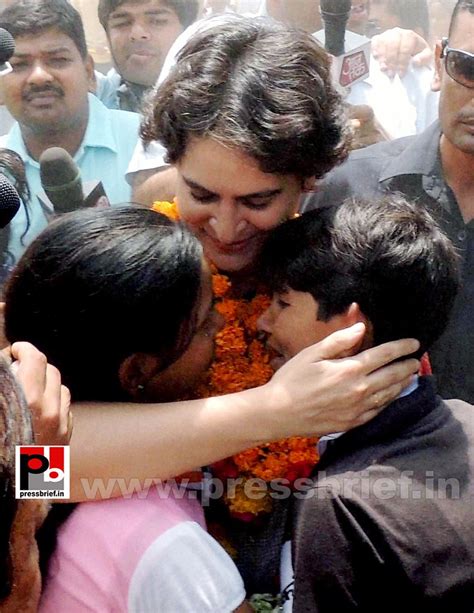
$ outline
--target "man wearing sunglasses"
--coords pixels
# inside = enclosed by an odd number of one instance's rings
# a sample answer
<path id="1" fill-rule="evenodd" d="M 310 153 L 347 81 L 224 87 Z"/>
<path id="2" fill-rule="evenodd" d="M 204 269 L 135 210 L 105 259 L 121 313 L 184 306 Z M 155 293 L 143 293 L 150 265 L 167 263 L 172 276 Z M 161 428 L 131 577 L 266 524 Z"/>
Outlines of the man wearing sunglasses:
<path id="1" fill-rule="evenodd" d="M 459 398 L 474 404 L 474 0 L 458 0 L 453 12 L 447 41 L 436 47 L 436 74 L 433 89 L 440 91 L 439 120 L 421 134 L 378 144 L 352 153 L 346 163 L 332 172 L 323 180 L 316 193 L 307 197 L 304 210 L 340 202 L 350 196 L 370 198 L 383 192 L 400 191 L 409 199 L 428 209 L 435 217 L 456 246 L 463 260 L 463 287 L 458 297 L 446 332 L 429 352 L 440 395 L 445 398 Z"/>

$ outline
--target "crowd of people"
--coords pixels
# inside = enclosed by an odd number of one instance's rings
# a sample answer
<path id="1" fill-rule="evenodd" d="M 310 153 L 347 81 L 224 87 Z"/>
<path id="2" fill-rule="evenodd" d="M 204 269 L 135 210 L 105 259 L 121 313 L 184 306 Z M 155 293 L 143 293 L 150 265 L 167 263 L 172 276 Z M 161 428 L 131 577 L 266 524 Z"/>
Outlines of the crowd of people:
<path id="1" fill-rule="evenodd" d="M 96 71 L 80 14 L 68 0 L 22 0 L 0 3 L 0 25 L 16 40 L 10 71 L 0 75 L 0 97 L 15 122 L 2 139 L 1 171 L 17 186 L 23 204 L 1 234 L 6 355 L 0 363 L 0 612 L 69 611 L 191 612 L 272 610 L 288 612 L 396 611 L 411 604 L 416 611 L 472 611 L 474 604 L 474 517 L 472 513 L 474 469 L 474 373 L 471 362 L 474 345 L 472 260 L 474 199 L 474 1 L 353 0 L 347 28 L 372 38 L 369 78 L 344 91 L 335 81 L 331 58 L 312 34 L 323 27 L 319 1 L 218 2 L 191 0 L 98 0 L 97 12 L 114 64 L 106 74 Z M 72 494 L 68 504 L 15 499 L 15 445 L 70 445 Z M 108 202 L 63 214 L 46 211 L 41 156 L 51 147 L 61 147 L 73 158 L 84 182 L 101 180 Z M 269 504 L 253 511 L 256 497 L 245 488 L 245 509 L 236 513 L 230 489 L 208 499 L 211 486 L 254 473 L 240 468 L 242 458 L 262 464 L 258 481 Z M 297 457 L 290 468 L 262 480 L 264 457 L 277 447 L 279 464 Z M 309 465 L 300 459 L 308 449 Z"/>

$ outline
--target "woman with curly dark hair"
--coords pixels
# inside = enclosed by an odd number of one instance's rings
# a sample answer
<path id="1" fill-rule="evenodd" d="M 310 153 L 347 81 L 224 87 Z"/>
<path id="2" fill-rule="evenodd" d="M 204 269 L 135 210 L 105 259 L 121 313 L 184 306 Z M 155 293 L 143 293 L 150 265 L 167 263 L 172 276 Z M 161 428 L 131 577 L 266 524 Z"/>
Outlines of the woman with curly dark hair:
<path id="1" fill-rule="evenodd" d="M 250 301 L 260 289 L 256 280 L 260 251 L 269 232 L 297 212 L 302 193 L 345 157 L 347 148 L 340 98 L 331 85 L 329 57 L 310 35 L 269 20 L 234 17 L 217 20 L 212 28 L 200 33 L 183 49 L 174 70 L 153 97 L 142 130 L 145 139 L 160 139 L 168 150 L 168 160 L 176 166 L 177 214 L 199 239 L 208 262 L 228 276 L 232 284 L 230 299 Z M 210 390 L 214 397 L 173 403 L 163 402 L 159 406 L 145 405 L 137 413 L 135 404 L 104 404 L 104 400 L 76 408 L 74 433 L 71 441 L 72 493 L 75 500 L 87 499 L 85 485 L 97 478 L 107 482 L 118 476 L 125 479 L 168 478 L 260 444 L 294 435 L 324 434 L 348 429 L 369 420 L 398 395 L 419 363 L 413 359 L 383 367 L 418 348 L 415 341 L 401 341 L 379 347 L 345 361 L 348 349 L 362 340 L 363 326 L 339 334 L 299 355 L 268 381 L 221 391 Z M 244 337 L 244 363 L 252 370 L 254 354 L 249 350 L 256 334 Z M 99 365 L 108 348 L 99 342 L 92 350 Z M 141 313 L 142 324 L 152 331 L 156 315 Z M 247 373 L 240 365 L 240 369 L 225 370 L 241 383 Z M 113 414 L 114 437 L 103 437 Z M 119 488 L 111 487 L 106 496 L 120 496 Z M 343 407 L 334 423 L 335 409 Z"/>

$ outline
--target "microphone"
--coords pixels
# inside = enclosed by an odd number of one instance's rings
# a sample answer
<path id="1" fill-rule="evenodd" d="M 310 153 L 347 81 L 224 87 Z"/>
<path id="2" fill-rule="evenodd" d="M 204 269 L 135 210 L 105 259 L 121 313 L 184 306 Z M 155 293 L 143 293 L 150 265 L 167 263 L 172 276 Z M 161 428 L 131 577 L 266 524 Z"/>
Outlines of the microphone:
<path id="1" fill-rule="evenodd" d="M 0 76 L 3 76 L 12 72 L 12 67 L 8 60 L 11 58 L 14 53 L 15 49 L 15 44 L 13 36 L 9 32 L 3 28 L 0 28 Z"/>
<path id="2" fill-rule="evenodd" d="M 93 181 L 83 184 L 78 166 L 67 151 L 59 147 L 52 147 L 45 150 L 39 158 L 41 183 L 44 191 L 37 196 L 47 215 L 67 213 L 81 208 L 98 207 L 106 207 L 110 205 L 101 182 Z"/>
<path id="3" fill-rule="evenodd" d="M 17 191 L 9 180 L 4 175 L 0 174 L 0 229 L 5 228 L 10 222 L 19 210 L 20 204 L 20 198 Z"/>
<path id="4" fill-rule="evenodd" d="M 324 29 L 312 34 L 326 49 L 333 57 L 331 68 L 334 80 L 343 87 L 349 87 L 360 81 L 364 80 L 369 76 L 370 56 L 370 39 L 345 29 L 350 15 L 351 7 L 351 0 L 321 0 L 320 5 L 321 14 L 324 24 Z"/>
<path id="5" fill-rule="evenodd" d="M 324 24 L 325 34 L 325 48 L 330 54 L 336 57 L 343 55 L 345 51 L 345 33 L 351 10 L 351 0 L 321 0 L 320 5 L 320 10 Z"/>

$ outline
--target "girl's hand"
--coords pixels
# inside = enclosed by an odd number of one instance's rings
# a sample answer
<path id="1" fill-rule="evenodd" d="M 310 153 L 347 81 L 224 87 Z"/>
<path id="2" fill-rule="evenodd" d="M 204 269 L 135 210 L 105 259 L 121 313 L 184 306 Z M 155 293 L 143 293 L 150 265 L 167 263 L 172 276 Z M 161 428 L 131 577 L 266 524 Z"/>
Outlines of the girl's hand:
<path id="1" fill-rule="evenodd" d="M 275 408 L 270 417 L 273 421 L 274 439 L 296 434 L 320 436 L 329 433 L 345 431 L 369 421 L 398 396 L 409 384 L 419 368 L 420 362 L 414 358 L 392 363 L 399 358 L 416 352 L 420 346 L 417 340 L 409 339 L 392 342 L 352 355 L 360 344 L 365 331 L 365 324 L 359 323 L 351 327 L 334 333 L 319 343 L 305 349 L 277 371 L 266 387 L 266 393 L 270 394 L 269 405 Z"/>
<path id="2" fill-rule="evenodd" d="M 12 345 L 10 351 L 13 362 L 11 368 L 22 388 L 28 405 L 32 415 L 32 422 L 35 439 L 35 443 L 39 445 L 67 445 L 71 437 L 73 425 L 73 417 L 70 408 L 71 399 L 69 389 L 61 384 L 61 375 L 58 369 L 47 362 L 47 357 L 28 342 L 17 342 Z"/>

